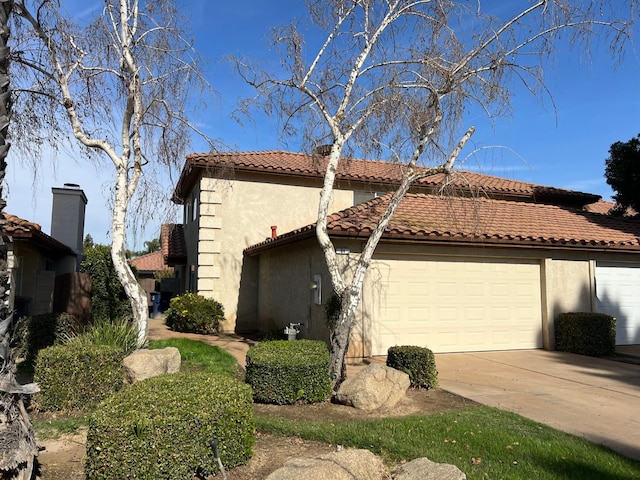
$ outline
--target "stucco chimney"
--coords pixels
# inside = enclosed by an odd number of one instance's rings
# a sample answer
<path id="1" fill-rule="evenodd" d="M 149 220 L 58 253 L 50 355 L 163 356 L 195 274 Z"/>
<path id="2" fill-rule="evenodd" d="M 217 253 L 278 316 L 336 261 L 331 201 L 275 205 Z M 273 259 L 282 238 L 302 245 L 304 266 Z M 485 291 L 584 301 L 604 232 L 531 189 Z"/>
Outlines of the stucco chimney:
<path id="1" fill-rule="evenodd" d="M 53 199 L 51 223 L 51 236 L 62 243 L 68 246 L 75 251 L 77 255 L 81 255 L 83 247 L 85 212 L 87 201 L 85 194 L 78 184 L 65 183 L 63 188 L 55 187 L 52 188 Z"/>

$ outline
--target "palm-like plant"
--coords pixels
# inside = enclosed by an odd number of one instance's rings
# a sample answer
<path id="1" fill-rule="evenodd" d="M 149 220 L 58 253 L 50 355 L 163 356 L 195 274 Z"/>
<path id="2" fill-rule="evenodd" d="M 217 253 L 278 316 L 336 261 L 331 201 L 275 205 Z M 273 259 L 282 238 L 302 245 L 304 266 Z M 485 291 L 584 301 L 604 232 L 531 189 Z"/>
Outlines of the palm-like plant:
<path id="1" fill-rule="evenodd" d="M 15 377 L 15 355 L 12 349 L 12 342 L 16 328 L 16 322 L 13 317 L 13 307 L 10 293 L 11 283 L 8 247 L 10 240 L 4 233 L 5 222 L 3 211 L 6 204 L 2 190 L 2 186 L 6 170 L 6 158 L 10 146 L 7 137 L 11 107 L 9 83 L 9 48 L 7 43 L 10 33 L 8 24 L 13 5 L 13 0 L 0 0 L 0 479 L 31 479 L 35 459 L 38 452 L 34 432 L 24 405 L 24 397 L 37 392 L 35 384 L 19 385 Z"/>

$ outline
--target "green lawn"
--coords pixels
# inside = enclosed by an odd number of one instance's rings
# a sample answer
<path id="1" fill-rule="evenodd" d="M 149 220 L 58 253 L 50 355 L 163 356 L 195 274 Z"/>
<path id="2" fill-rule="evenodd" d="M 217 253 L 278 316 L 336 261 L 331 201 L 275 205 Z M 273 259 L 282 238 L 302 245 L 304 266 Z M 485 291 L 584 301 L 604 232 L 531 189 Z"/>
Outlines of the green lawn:
<path id="1" fill-rule="evenodd" d="M 338 423 L 293 421 L 257 416 L 256 429 L 281 435 L 294 436 L 352 447 L 363 448 L 383 456 L 389 464 L 426 456 L 434 462 L 455 464 L 471 479 L 519 479 L 528 480 L 561 479 L 592 480 L 640 479 L 640 463 L 626 458 L 610 450 L 511 413 L 488 407 L 475 407 L 441 414 L 371 421 Z"/>
<path id="2" fill-rule="evenodd" d="M 174 339 L 154 340 L 149 343 L 149 349 L 159 349 L 167 347 L 175 347 L 179 349 L 182 361 L 181 368 L 182 371 L 196 370 L 203 370 L 212 373 L 218 373 L 230 376 L 236 376 L 240 368 L 234 357 L 224 350 L 218 347 L 212 346 L 200 341 L 193 340 L 182 338 L 172 338 Z"/>

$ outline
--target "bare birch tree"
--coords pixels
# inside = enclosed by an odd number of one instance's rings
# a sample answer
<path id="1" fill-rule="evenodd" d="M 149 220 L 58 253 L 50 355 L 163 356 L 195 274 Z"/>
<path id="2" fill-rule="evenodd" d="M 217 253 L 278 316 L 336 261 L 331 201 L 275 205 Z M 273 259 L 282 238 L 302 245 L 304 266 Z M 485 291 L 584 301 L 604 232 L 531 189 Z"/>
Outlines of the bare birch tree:
<path id="1" fill-rule="evenodd" d="M 188 110 L 200 93 L 206 92 L 208 86 L 199 72 L 199 60 L 184 29 L 188 23 L 172 0 L 105 0 L 100 13 L 84 25 L 74 24 L 64 12 L 58 0 L 15 0 L 15 20 L 14 78 L 21 80 L 14 86 L 17 123 L 11 132 L 22 155 L 36 155 L 43 144 L 57 150 L 67 138 L 74 138 L 87 155 L 109 160 L 113 166 L 114 182 L 112 195 L 111 250 L 116 271 L 131 303 L 138 328 L 138 346 L 145 345 L 148 326 L 148 310 L 146 294 L 137 282 L 126 260 L 126 228 L 131 210 L 152 193 L 154 177 L 163 167 L 173 168 L 181 159 L 193 133 L 201 134 L 187 118 Z"/>
<path id="2" fill-rule="evenodd" d="M 330 334 L 331 364 L 336 384 L 344 378 L 346 354 L 357 308 L 361 300 L 362 286 L 375 249 L 392 215 L 414 181 L 438 173 L 450 173 L 461 150 L 474 132 L 474 126 L 464 124 L 470 108 L 491 117 L 509 114 L 512 91 L 523 86 L 533 94 L 545 93 L 541 64 L 558 46 L 587 41 L 594 32 L 604 33 L 614 50 L 624 39 L 628 25 L 616 17 L 634 14 L 630 4 L 612 4 L 587 0 L 543 0 L 528 2 L 497 2 L 440 0 L 309 0 L 308 5 L 311 35 L 305 39 L 294 24 L 274 30 L 274 44 L 279 47 L 282 77 L 259 70 L 237 59 L 237 66 L 244 78 L 259 91 L 258 101 L 266 111 L 279 113 L 285 133 L 304 138 L 308 144 L 329 145 L 328 163 L 319 202 L 316 231 L 336 293 L 342 301 L 340 315 Z M 327 218 L 338 165 L 343 157 L 354 152 L 360 155 L 374 155 L 404 164 L 404 175 L 351 272 L 345 274 L 337 258 L 327 227 Z M 319 36 L 322 40 L 308 47 L 305 41 L 313 42 Z"/>

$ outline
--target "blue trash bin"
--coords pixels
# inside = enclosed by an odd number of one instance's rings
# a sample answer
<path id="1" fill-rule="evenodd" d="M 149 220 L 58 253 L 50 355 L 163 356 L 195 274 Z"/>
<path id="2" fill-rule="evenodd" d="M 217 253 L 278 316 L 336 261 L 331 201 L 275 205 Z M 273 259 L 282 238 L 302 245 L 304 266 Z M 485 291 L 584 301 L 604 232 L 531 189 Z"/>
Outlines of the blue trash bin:
<path id="1" fill-rule="evenodd" d="M 161 298 L 161 293 L 159 292 L 152 292 L 150 293 L 152 304 L 152 318 L 156 318 L 158 316 Z"/>

